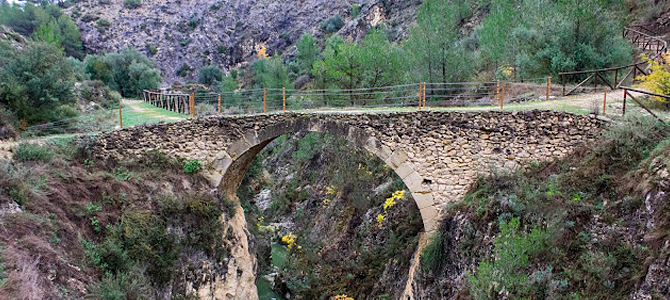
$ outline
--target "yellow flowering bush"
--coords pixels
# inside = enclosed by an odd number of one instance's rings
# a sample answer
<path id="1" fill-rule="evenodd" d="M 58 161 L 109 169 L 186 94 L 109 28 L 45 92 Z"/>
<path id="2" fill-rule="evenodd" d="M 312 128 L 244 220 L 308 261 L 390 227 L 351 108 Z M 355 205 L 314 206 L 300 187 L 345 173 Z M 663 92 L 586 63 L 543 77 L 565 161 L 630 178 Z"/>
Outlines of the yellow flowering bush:
<path id="1" fill-rule="evenodd" d="M 296 236 L 291 233 L 288 234 L 282 237 L 281 241 L 287 244 L 287 247 L 290 251 L 295 245 L 297 249 L 301 249 L 301 246 L 300 246 L 296 244 L 297 236 Z"/>
<path id="2" fill-rule="evenodd" d="M 379 228 L 383 228 L 383 222 L 388 214 L 388 209 L 392 207 L 397 204 L 397 201 L 401 200 L 404 198 L 406 191 L 404 190 L 398 190 L 393 193 L 392 196 L 386 199 L 384 205 L 383 204 L 384 213 L 377 216 L 377 221 Z"/>
<path id="3" fill-rule="evenodd" d="M 645 55 L 641 55 L 642 59 L 650 62 L 651 72 L 649 75 L 638 76 L 636 79 L 643 81 L 639 85 L 639 86 L 651 92 L 666 95 L 670 95 L 670 65 L 670 54 L 663 54 L 662 57 L 666 63 L 662 64 L 652 60 Z M 667 103 L 667 99 L 660 97 L 653 97 L 658 101 L 662 103 Z"/>
<path id="4" fill-rule="evenodd" d="M 341 294 L 343 295 L 337 295 L 332 298 L 334 300 L 354 300 L 354 298 L 350 297 L 345 294 Z"/>

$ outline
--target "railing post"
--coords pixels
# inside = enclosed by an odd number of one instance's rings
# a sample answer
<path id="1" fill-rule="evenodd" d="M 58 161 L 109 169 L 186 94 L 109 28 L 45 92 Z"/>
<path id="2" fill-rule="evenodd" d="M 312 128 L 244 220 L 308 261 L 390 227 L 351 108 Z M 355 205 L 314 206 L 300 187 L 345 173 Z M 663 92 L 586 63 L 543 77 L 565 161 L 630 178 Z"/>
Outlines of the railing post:
<path id="1" fill-rule="evenodd" d="M 604 90 L 603 107 L 603 111 L 602 115 L 605 116 L 606 112 L 605 114 L 606 108 L 607 92 L 607 87 L 605 87 Z"/>
<path id="2" fill-rule="evenodd" d="M 622 116 L 624 116 L 626 112 L 626 106 L 627 94 L 627 90 L 624 89 L 623 91 L 624 93 L 623 103 L 622 110 Z"/>
<path id="3" fill-rule="evenodd" d="M 221 113 L 221 94 L 218 94 L 218 114 L 220 117 Z"/>
<path id="4" fill-rule="evenodd" d="M 421 100 L 421 96 L 422 92 L 421 92 L 423 89 L 423 82 L 419 82 L 419 111 L 421 111 L 421 102 L 424 100 Z"/>
<path id="5" fill-rule="evenodd" d="M 190 97 L 191 99 L 191 115 L 194 119 L 196 116 L 195 101 L 194 94 L 195 93 L 191 93 Z"/>
<path id="6" fill-rule="evenodd" d="M 496 85 L 495 100 L 499 102 L 500 100 L 500 81 L 496 81 Z"/>
<path id="7" fill-rule="evenodd" d="M 566 86 L 565 75 L 561 75 L 562 85 L 562 95 L 564 98 L 565 94 L 565 90 Z"/>
<path id="8" fill-rule="evenodd" d="M 423 84 L 423 95 L 422 93 L 423 101 L 423 106 L 424 108 L 427 107 L 426 94 L 426 85 L 427 85 L 425 81 Z"/>
<path id="9" fill-rule="evenodd" d="M 266 88 L 263 88 L 263 112 L 266 113 L 267 113 L 267 92 Z"/>
<path id="10" fill-rule="evenodd" d="M 123 129 L 123 125 L 122 112 L 122 105 L 120 100 L 119 105 L 119 116 L 120 124 L 120 128 Z"/>
<path id="11" fill-rule="evenodd" d="M 286 90 L 284 86 L 282 90 L 283 102 L 283 110 L 285 113 L 286 109 Z"/>
<path id="12" fill-rule="evenodd" d="M 500 105 L 501 111 L 503 108 L 504 101 L 505 95 L 505 81 L 502 81 L 501 86 L 501 92 Z"/>
<path id="13" fill-rule="evenodd" d="M 548 101 L 550 96 L 551 86 L 551 81 L 552 77 L 550 75 L 548 78 L 547 76 L 547 81 L 546 96 L 545 100 Z"/>

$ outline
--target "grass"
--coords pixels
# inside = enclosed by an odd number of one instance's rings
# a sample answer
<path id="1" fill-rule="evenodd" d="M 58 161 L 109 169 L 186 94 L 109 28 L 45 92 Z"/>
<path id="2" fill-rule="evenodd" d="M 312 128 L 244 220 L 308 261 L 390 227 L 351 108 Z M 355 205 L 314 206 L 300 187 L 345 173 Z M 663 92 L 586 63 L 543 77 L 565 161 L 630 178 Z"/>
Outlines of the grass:
<path id="1" fill-rule="evenodd" d="M 159 108 L 147 103 L 137 100 L 124 100 L 123 109 L 123 123 L 125 127 L 163 122 L 174 122 L 186 119 L 186 116 L 178 113 Z"/>

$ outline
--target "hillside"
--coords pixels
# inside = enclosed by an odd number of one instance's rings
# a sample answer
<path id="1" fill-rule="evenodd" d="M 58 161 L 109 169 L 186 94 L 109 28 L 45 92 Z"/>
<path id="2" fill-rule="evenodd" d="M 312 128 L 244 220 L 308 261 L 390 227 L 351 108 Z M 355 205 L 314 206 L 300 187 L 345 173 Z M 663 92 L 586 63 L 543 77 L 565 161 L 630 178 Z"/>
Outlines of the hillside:
<path id="1" fill-rule="evenodd" d="M 156 61 L 165 81 L 169 83 L 197 79 L 197 72 L 202 66 L 217 65 L 226 70 L 238 66 L 254 56 L 262 44 L 267 48 L 270 55 L 291 51 L 290 47 L 294 45 L 303 33 L 310 32 L 320 38 L 326 33 L 319 29 L 321 24 L 330 18 L 339 15 L 345 23 L 338 33 L 347 39 L 358 40 L 372 27 L 382 24 L 397 31 L 397 36 L 402 36 L 411 24 L 420 1 L 398 1 L 376 0 L 363 1 L 359 4 L 352 1 L 340 0 L 295 1 L 291 0 L 274 1 L 266 0 L 183 0 L 171 1 L 143 0 L 139 6 L 132 8 L 124 4 L 125 0 L 83 0 L 66 10 L 76 21 L 81 30 L 83 43 L 88 51 L 94 53 L 115 52 L 127 47 L 134 47 L 148 54 Z M 182 78 L 176 74 L 185 64 L 191 70 Z M 352 16 L 352 5 L 360 5 L 360 12 L 357 16 Z"/>

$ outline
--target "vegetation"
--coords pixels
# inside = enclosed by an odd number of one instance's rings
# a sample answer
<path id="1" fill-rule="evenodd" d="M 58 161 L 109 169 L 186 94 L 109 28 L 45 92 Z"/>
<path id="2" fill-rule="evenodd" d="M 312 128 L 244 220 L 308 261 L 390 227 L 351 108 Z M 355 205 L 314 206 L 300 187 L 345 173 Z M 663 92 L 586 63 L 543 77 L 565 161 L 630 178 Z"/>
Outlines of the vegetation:
<path id="1" fill-rule="evenodd" d="M 154 89 L 158 87 L 162 80 L 159 71 L 154 69 L 152 61 L 143 54 L 135 49 L 128 48 L 118 53 L 108 53 L 104 55 L 89 55 L 85 61 L 85 70 L 93 80 L 99 80 L 105 83 L 112 89 L 119 92 L 125 97 L 137 97 L 145 89 Z"/>
<path id="2" fill-rule="evenodd" d="M 77 112 L 72 105 L 77 102 L 72 88 L 75 81 L 82 79 L 83 75 L 77 71 L 72 61 L 65 58 L 62 52 L 53 45 L 41 43 L 31 43 L 19 50 L 7 44 L 0 44 L 0 105 L 7 109 L 26 125 L 52 121 L 75 116 Z"/>
<path id="3" fill-rule="evenodd" d="M 129 9 L 134 9 L 140 7 L 142 4 L 141 0 L 124 0 L 124 7 L 128 8 Z"/>
<path id="4" fill-rule="evenodd" d="M 217 85 L 221 83 L 224 75 L 222 70 L 216 66 L 206 66 L 201 69 L 199 73 L 199 77 L 198 82 L 202 84 L 209 85 L 207 86 Z"/>
<path id="5" fill-rule="evenodd" d="M 338 31 L 345 25 L 344 21 L 340 15 L 336 15 L 323 22 L 320 26 L 321 30 L 325 31 L 327 33 L 333 33 Z"/>
<path id="6" fill-rule="evenodd" d="M 418 209 L 410 196 L 400 178 L 380 160 L 366 151 L 351 147 L 346 142 L 327 135 L 310 133 L 300 137 L 281 136 L 259 154 L 250 167 L 238 192 L 248 223 L 258 242 L 259 274 L 278 272 L 274 287 L 279 295 L 291 294 L 291 298 L 314 299 L 328 299 L 334 296 L 346 294 L 356 299 L 399 299 L 401 277 L 405 276 L 413 250 L 417 243 L 417 234 L 422 227 Z M 267 208 L 263 209 L 251 202 L 260 190 L 272 190 Z M 289 228 L 278 228 L 275 234 L 268 224 L 287 221 L 295 224 Z M 290 179 L 277 176 L 285 172 L 301 174 Z M 379 227 L 376 218 L 380 213 L 385 215 L 383 227 Z M 271 271 L 271 260 L 278 270 Z M 281 162 L 290 160 L 288 167 Z"/>
<path id="7" fill-rule="evenodd" d="M 196 175 L 184 176 L 179 162 L 158 152 L 143 153 L 143 158 L 107 166 L 107 162 L 89 156 L 88 142 L 81 140 L 78 145 L 69 140 L 59 140 L 41 145 L 21 144 L 12 161 L 0 160 L 0 201 L 20 206 L 20 210 L 2 216 L 3 225 L 8 231 L 0 235 L 2 247 L 0 266 L 0 294 L 12 299 L 24 297 L 61 299 L 74 296 L 83 298 L 82 285 L 70 285 L 73 278 L 88 278 L 87 297 L 94 299 L 157 299 L 187 297 L 190 291 L 181 285 L 183 278 L 196 275 L 188 272 L 201 269 L 204 263 L 216 265 L 227 256 L 224 234 L 220 221 L 233 214 L 230 204 L 207 192 L 207 179 Z M 159 191 L 152 188 L 166 183 L 170 187 Z M 179 188 L 183 184 L 189 184 L 189 191 Z"/>
<path id="8" fill-rule="evenodd" d="M 46 2 L 42 5 L 36 5 L 29 1 L 22 7 L 17 4 L 10 4 L 2 0 L 0 3 L 0 24 L 7 26 L 23 36 L 32 37 L 37 41 L 48 43 L 64 51 L 66 55 L 80 59 L 83 58 L 83 52 L 80 31 L 75 22 L 56 5 Z"/>
<path id="9" fill-rule="evenodd" d="M 645 56 L 641 57 L 649 62 L 651 71 L 650 75 L 642 75 L 637 78 L 643 82 L 639 85 L 652 93 L 664 95 L 670 95 L 670 66 L 668 65 L 670 62 L 670 55 L 666 54 L 662 54 L 662 57 L 666 64 L 664 64 L 651 60 Z M 666 107 L 670 104 L 666 98 L 660 97 L 654 97 L 655 100 L 666 105 Z"/>
<path id="10" fill-rule="evenodd" d="M 646 235 L 646 226 L 630 223 L 630 217 L 646 210 L 643 199 L 648 190 L 639 175 L 648 171 L 655 158 L 667 151 L 667 126 L 651 118 L 629 117 L 625 123 L 612 125 L 599 141 L 567 158 L 551 163 L 531 165 L 528 170 L 507 174 L 496 174 L 479 180 L 464 200 L 449 207 L 439 233 L 432 240 L 422 255 L 422 268 L 430 285 L 437 276 L 453 276 L 460 269 L 455 265 L 465 263 L 475 265 L 477 270 L 469 276 L 467 287 L 472 299 L 498 299 L 502 294 L 509 298 L 572 298 L 609 299 L 613 295 L 630 295 L 636 288 L 635 282 L 644 274 L 643 264 L 654 251 L 647 251 L 648 244 L 638 237 Z M 493 238 L 489 232 L 489 224 L 497 224 Z M 669 222 L 656 229 L 661 231 L 670 228 Z M 620 229 L 627 228 L 632 235 L 622 235 Z M 485 242 L 485 236 L 492 238 L 492 243 Z"/>

